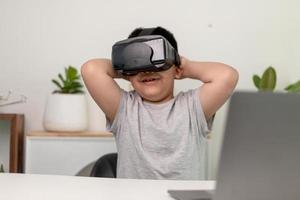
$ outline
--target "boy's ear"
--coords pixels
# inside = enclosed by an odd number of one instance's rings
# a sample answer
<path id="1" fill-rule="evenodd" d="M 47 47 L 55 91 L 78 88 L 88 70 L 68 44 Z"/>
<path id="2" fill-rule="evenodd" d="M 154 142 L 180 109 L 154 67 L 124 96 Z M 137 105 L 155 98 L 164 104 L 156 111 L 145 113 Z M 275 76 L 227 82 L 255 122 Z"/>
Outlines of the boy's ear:
<path id="1" fill-rule="evenodd" d="M 175 71 L 176 69 L 175 74 L 175 78 L 177 79 L 181 79 L 182 78 L 183 70 L 183 69 L 179 67 L 175 67 Z"/>

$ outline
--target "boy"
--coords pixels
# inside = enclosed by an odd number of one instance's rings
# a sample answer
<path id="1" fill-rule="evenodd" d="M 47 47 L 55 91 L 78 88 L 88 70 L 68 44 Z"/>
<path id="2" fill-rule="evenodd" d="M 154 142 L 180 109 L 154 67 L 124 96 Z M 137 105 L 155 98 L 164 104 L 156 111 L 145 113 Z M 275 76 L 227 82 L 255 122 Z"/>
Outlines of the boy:
<path id="1" fill-rule="evenodd" d="M 221 63 L 192 61 L 181 56 L 181 66 L 173 66 L 163 71 L 152 72 L 146 71 L 130 76 L 124 76 L 118 73 L 113 69 L 111 61 L 107 59 L 94 59 L 87 62 L 83 65 L 81 70 L 84 81 L 92 97 L 105 114 L 107 118 L 107 128 L 115 135 L 118 152 L 117 178 L 171 179 L 201 180 L 206 178 L 205 163 L 207 159 L 207 146 L 206 135 L 210 128 L 213 116 L 217 110 L 221 107 L 230 96 L 238 81 L 238 72 L 231 67 Z M 173 93 L 174 87 L 174 79 L 182 79 L 184 78 L 198 79 L 204 83 L 199 88 L 180 93 L 174 97 Z M 171 33 L 162 27 L 158 27 L 150 34 L 164 36 L 177 52 L 177 42 Z M 121 89 L 113 79 L 122 78 L 130 81 L 135 91 L 127 92 Z M 144 29 L 139 28 L 130 33 L 129 39 L 138 36 Z"/>

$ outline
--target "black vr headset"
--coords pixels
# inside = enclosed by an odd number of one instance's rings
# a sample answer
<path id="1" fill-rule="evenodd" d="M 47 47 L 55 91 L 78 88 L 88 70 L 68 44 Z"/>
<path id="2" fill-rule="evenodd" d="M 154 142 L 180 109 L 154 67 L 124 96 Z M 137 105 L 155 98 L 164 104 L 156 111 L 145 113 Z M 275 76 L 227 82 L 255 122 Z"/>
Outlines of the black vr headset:
<path id="1" fill-rule="evenodd" d="M 150 35 L 156 28 L 151 28 L 149 29 L 143 29 L 139 36 L 120 41 L 114 44 L 112 48 L 112 64 L 115 70 L 123 74 L 128 76 L 135 75 L 140 72 L 152 71 L 151 72 L 167 70 L 173 65 L 180 66 L 180 56 L 167 39 L 160 35 Z"/>

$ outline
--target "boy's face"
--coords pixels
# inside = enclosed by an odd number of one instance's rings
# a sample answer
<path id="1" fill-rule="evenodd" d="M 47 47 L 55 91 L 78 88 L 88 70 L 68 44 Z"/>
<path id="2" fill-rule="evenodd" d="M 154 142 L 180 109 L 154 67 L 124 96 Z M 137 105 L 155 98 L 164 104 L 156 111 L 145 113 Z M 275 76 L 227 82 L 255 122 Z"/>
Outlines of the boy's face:
<path id="1" fill-rule="evenodd" d="M 167 70 L 158 72 L 141 72 L 136 75 L 132 76 L 129 76 L 128 78 L 136 92 L 146 101 L 157 103 L 162 103 L 167 101 L 173 98 L 174 80 L 175 79 L 177 79 L 181 77 L 182 69 L 174 66 Z"/>

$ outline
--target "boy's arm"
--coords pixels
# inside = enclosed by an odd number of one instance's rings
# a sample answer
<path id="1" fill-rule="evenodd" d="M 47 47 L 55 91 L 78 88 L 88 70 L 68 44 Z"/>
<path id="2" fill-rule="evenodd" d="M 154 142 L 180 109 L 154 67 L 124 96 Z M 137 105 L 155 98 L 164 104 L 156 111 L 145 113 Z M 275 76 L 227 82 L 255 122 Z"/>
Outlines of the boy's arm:
<path id="1" fill-rule="evenodd" d="M 117 83 L 114 80 L 114 78 L 121 78 L 113 69 L 112 65 L 110 60 L 106 59 L 94 59 L 86 62 L 81 68 L 81 73 L 85 84 L 88 90 L 92 97 L 105 114 L 110 121 L 113 121 L 117 111 L 121 97 L 121 90 Z"/>
<path id="2" fill-rule="evenodd" d="M 183 71 L 182 74 L 182 78 L 188 78 L 197 79 L 203 82 L 203 85 L 201 86 L 199 96 L 201 104 L 203 108 L 204 113 L 207 120 L 212 117 L 215 113 L 226 101 L 230 96 L 234 89 L 237 83 L 238 79 L 238 72 L 233 68 L 229 66 L 222 63 L 212 62 L 201 62 L 191 61 L 187 59 L 182 57 L 182 63 L 181 67 Z"/>

